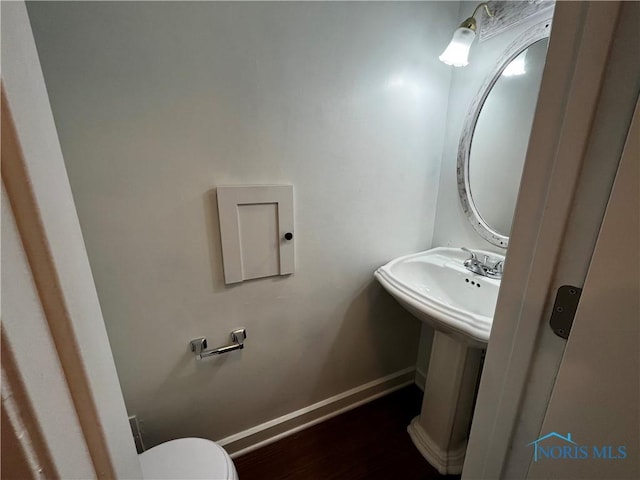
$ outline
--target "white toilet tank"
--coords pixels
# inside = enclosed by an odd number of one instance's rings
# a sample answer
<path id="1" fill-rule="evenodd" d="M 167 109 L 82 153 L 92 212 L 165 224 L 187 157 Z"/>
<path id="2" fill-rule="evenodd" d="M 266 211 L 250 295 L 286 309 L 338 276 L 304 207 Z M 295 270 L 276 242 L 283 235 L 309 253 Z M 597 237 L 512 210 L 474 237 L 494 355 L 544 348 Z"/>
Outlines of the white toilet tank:
<path id="1" fill-rule="evenodd" d="M 225 480 L 239 480 L 234 464 L 225 450 L 213 441 L 197 438 L 182 438 L 163 443 L 148 450 L 139 455 L 142 473 L 145 480 L 185 480 L 190 479 Z"/>

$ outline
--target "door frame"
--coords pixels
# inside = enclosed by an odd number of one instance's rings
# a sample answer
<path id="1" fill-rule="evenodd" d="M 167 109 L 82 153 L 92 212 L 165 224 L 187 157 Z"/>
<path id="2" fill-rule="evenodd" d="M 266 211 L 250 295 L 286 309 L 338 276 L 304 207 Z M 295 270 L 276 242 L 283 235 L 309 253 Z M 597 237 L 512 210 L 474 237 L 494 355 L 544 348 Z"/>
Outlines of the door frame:
<path id="1" fill-rule="evenodd" d="M 547 59 L 520 189 L 506 264 L 478 396 L 462 478 L 525 478 L 533 455 L 527 443 L 538 437 L 566 343 L 550 331 L 548 323 L 557 287 L 568 284 L 582 287 L 584 282 L 638 96 L 639 71 L 636 65 L 625 64 L 633 54 L 626 45 L 635 45 L 629 26 L 639 14 L 634 2 L 557 2 Z"/>
<path id="2" fill-rule="evenodd" d="M 3 273 L 19 272 L 24 280 L 18 286 L 18 293 L 32 291 L 33 295 L 2 295 L 2 316 L 3 374 L 2 399 L 3 412 L 11 413 L 13 438 L 20 443 L 14 445 L 28 461 L 22 465 L 36 479 L 53 472 L 63 477 L 93 470 L 96 478 L 141 478 L 140 467 L 115 366 L 72 195 L 32 31 L 24 1 L 2 2 L 2 183 L 7 201 L 2 205 L 7 214 L 3 221 L 2 237 L 18 237 L 3 254 Z M 70 399 L 67 403 L 52 401 L 55 385 L 63 385 L 60 396 Z M 78 443 L 67 442 L 62 432 L 74 430 L 78 425 Z M 21 402 L 11 402 L 15 392 L 23 392 Z M 41 326 L 34 327 L 34 317 L 42 318 Z M 38 349 L 37 345 L 51 346 L 48 350 Z M 86 447 L 86 454 L 79 456 L 81 447 Z M 44 368 L 57 363 L 58 369 Z M 18 278 L 2 279 L 16 282 Z"/>

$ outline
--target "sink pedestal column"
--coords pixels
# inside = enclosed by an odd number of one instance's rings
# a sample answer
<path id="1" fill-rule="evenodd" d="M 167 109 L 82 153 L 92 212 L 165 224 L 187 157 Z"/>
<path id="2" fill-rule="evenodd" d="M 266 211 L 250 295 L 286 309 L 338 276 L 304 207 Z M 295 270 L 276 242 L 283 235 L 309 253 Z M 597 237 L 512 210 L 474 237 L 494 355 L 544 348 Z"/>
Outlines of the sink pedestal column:
<path id="1" fill-rule="evenodd" d="M 435 467 L 441 474 L 461 474 L 463 465 L 474 404 L 476 388 L 482 360 L 482 350 L 470 346 L 443 333 L 436 331 L 434 336 L 422 407 L 421 414 L 413 419 L 408 428 L 409 434 L 414 444 L 431 465 Z"/>

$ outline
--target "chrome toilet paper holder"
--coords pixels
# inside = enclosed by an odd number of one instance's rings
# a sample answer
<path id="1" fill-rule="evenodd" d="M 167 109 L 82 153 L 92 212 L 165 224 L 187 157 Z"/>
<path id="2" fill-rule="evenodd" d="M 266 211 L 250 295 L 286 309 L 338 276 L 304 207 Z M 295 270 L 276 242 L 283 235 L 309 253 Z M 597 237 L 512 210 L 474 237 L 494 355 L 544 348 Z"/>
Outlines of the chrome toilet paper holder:
<path id="1" fill-rule="evenodd" d="M 230 335 L 233 343 L 231 344 L 207 350 L 207 341 L 205 337 L 196 338 L 190 341 L 190 346 L 191 350 L 199 360 L 203 358 L 226 353 L 236 350 L 244 349 L 244 341 L 247 337 L 245 328 L 241 328 L 232 331 Z"/>

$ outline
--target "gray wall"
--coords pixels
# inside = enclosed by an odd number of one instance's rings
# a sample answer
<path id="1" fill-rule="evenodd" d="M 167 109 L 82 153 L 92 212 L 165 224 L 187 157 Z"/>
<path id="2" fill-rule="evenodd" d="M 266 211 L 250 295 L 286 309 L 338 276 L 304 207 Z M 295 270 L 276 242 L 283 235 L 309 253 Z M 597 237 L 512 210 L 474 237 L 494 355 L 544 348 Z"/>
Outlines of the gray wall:
<path id="1" fill-rule="evenodd" d="M 196 436 L 219 439 L 415 364 L 420 325 L 371 280 L 374 269 L 395 257 L 431 247 L 451 69 L 437 60 L 457 21 L 457 3 L 50 3 L 30 3 L 28 8 L 80 220 L 128 410 L 140 416 L 150 445 L 175 437 Z M 259 279 L 228 288 L 224 285 L 214 191 L 218 184 L 292 183 L 295 187 L 296 271 L 291 277 Z M 211 345 L 226 343 L 230 331 L 239 325 L 248 328 L 246 350 L 197 363 L 186 347 L 191 337 L 207 336 Z"/>

